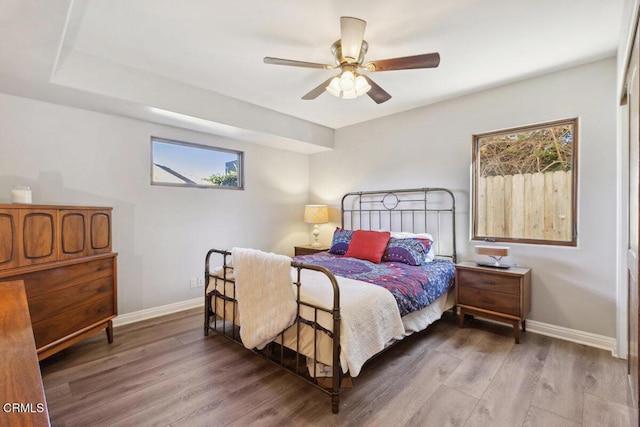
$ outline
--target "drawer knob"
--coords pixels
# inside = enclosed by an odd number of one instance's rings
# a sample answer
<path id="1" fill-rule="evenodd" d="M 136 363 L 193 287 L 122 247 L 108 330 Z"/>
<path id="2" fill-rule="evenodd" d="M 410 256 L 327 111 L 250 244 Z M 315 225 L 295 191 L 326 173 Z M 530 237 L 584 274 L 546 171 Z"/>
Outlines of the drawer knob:
<path id="1" fill-rule="evenodd" d="M 480 298 L 480 300 L 482 303 L 486 303 L 491 304 L 495 302 L 491 299 L 487 298 Z"/>
<path id="2" fill-rule="evenodd" d="M 482 279 L 479 281 L 483 284 L 485 284 L 492 285 L 496 283 L 495 281 L 488 279 Z"/>

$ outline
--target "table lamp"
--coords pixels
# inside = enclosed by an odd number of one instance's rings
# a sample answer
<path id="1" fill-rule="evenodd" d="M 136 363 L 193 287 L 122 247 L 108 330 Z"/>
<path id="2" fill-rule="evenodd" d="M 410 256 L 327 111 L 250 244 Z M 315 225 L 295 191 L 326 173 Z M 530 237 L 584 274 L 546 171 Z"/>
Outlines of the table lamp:
<path id="1" fill-rule="evenodd" d="M 327 205 L 305 205 L 304 216 L 304 222 L 307 223 L 314 224 L 313 232 L 312 233 L 314 237 L 314 241 L 311 246 L 316 247 L 320 247 L 320 244 L 318 240 L 320 232 L 318 226 L 318 224 L 328 223 L 328 209 Z"/>
<path id="2" fill-rule="evenodd" d="M 493 259 L 493 262 L 477 262 L 476 264 L 480 266 L 499 268 L 510 268 L 510 266 L 500 262 L 503 257 L 508 256 L 509 252 L 509 247 L 501 246 L 475 246 L 475 252 L 480 255 L 486 255 Z"/>

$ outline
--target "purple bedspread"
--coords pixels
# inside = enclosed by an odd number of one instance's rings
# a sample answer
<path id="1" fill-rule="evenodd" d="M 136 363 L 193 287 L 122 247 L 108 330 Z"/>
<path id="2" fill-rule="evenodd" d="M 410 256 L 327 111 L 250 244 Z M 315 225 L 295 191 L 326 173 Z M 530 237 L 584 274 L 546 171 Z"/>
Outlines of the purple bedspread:
<path id="1" fill-rule="evenodd" d="M 396 300 L 402 316 L 426 307 L 447 291 L 454 284 L 454 265 L 451 261 L 438 259 L 420 266 L 411 266 L 406 264 L 394 262 L 385 262 L 378 264 L 363 260 L 323 252 L 315 254 L 295 257 L 296 261 L 323 266 L 327 268 L 335 275 L 363 281 L 384 287 L 391 292 Z"/>

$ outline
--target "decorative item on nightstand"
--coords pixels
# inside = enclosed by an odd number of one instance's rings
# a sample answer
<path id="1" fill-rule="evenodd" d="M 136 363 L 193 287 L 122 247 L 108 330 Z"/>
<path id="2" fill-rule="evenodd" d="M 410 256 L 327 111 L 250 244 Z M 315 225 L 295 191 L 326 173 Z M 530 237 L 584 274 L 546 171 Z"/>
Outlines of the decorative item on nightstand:
<path id="1" fill-rule="evenodd" d="M 311 246 L 316 247 L 320 247 L 320 244 L 318 240 L 319 236 L 319 231 L 318 224 L 323 224 L 328 222 L 328 207 L 325 205 L 305 205 L 304 218 L 304 222 L 307 223 L 314 224 L 314 228 L 312 233 L 314 237 L 314 241 Z"/>
<path id="2" fill-rule="evenodd" d="M 489 267 L 508 269 L 512 266 L 505 264 L 503 264 L 500 262 L 503 257 L 508 256 L 509 252 L 509 247 L 501 246 L 475 246 L 475 252 L 480 255 L 486 255 L 493 259 L 493 262 L 477 262 L 476 264 L 480 266 Z"/>

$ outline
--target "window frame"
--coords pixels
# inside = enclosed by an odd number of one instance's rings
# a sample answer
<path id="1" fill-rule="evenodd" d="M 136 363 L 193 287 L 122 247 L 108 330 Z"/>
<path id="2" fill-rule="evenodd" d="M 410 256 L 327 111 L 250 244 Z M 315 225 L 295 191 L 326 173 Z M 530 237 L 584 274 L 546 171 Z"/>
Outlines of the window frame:
<path id="1" fill-rule="evenodd" d="M 472 135 L 472 204 L 471 227 L 471 240 L 476 241 L 534 244 L 577 247 L 578 233 L 578 215 L 577 211 L 578 187 L 578 167 L 579 121 L 577 117 L 546 122 L 487 132 Z M 493 136 L 512 134 L 533 130 L 564 125 L 573 125 L 573 146 L 571 164 L 572 175 L 571 180 L 572 185 L 571 194 L 571 240 L 537 239 L 531 238 L 484 236 L 478 235 L 478 215 L 479 143 L 482 138 Z"/>
<path id="2" fill-rule="evenodd" d="M 225 148 L 169 139 L 160 137 L 150 136 L 150 183 L 155 186 L 178 187 L 210 189 L 244 190 L 244 152 L 242 151 Z M 176 145 L 216 152 L 229 153 L 237 155 L 238 167 L 238 186 L 232 186 L 209 184 L 174 183 L 168 182 L 160 182 L 154 181 L 154 142 Z"/>

